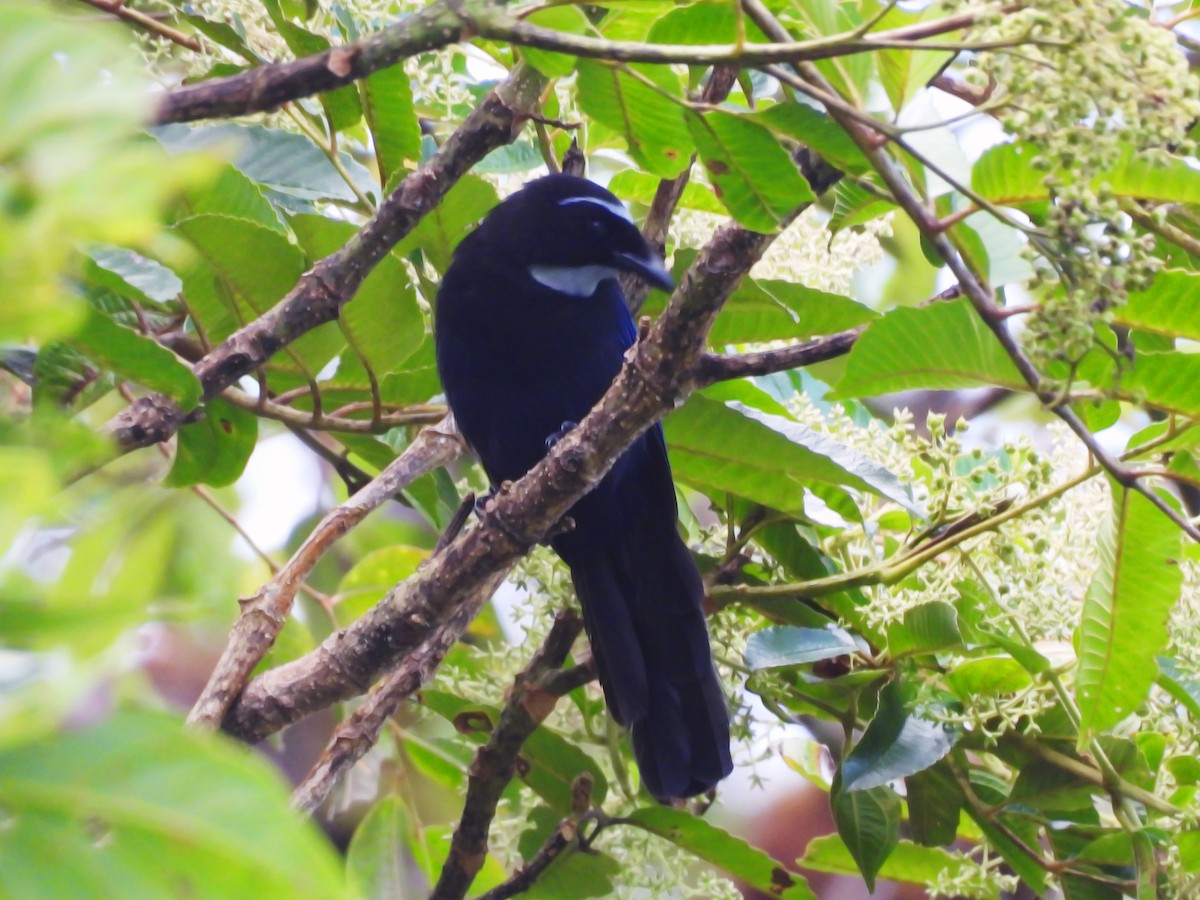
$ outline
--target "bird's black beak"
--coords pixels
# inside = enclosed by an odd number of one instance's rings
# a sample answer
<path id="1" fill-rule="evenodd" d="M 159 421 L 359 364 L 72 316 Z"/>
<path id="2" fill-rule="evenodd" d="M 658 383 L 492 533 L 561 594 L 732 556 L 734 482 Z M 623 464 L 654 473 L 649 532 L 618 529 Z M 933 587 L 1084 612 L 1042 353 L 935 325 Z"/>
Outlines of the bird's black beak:
<path id="1" fill-rule="evenodd" d="M 674 288 L 674 281 L 670 271 L 666 268 L 664 263 L 655 252 L 647 247 L 644 255 L 622 252 L 615 254 L 615 262 L 618 268 L 635 273 L 657 288 L 669 292 Z"/>

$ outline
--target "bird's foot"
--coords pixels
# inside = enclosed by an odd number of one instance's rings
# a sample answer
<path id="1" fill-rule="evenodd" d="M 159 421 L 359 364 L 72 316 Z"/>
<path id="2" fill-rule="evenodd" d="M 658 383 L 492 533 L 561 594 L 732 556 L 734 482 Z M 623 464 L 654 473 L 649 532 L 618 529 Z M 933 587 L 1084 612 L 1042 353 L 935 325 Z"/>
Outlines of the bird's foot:
<path id="1" fill-rule="evenodd" d="M 545 446 L 548 452 L 572 430 L 578 426 L 578 423 L 573 421 L 564 421 L 558 431 L 552 434 L 545 439 Z"/>
<path id="2" fill-rule="evenodd" d="M 500 486 L 492 485 L 486 494 L 476 499 L 474 505 L 474 510 L 478 518 L 482 519 L 487 511 L 489 503 L 501 494 L 506 493 L 512 488 L 512 481 L 505 481 Z"/>

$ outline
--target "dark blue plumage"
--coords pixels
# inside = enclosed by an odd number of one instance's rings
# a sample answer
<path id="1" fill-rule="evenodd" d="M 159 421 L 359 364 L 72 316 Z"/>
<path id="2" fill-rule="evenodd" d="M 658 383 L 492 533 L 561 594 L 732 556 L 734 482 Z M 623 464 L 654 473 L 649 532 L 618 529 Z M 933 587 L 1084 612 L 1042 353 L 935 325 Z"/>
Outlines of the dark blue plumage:
<path id="1" fill-rule="evenodd" d="M 446 396 L 462 434 L 478 454 L 493 485 L 521 477 L 546 454 L 546 440 L 583 418 L 610 385 L 637 335 L 615 276 L 621 271 L 634 271 L 665 289 L 671 278 L 613 194 L 583 179 L 554 174 L 530 183 L 496 207 L 458 248 L 437 295 L 435 331 L 438 366 Z M 728 712 L 712 662 L 701 602 L 704 588 L 678 529 L 676 500 L 661 427 L 655 425 L 624 453 L 604 480 L 571 510 L 576 529 L 553 539 L 552 546 L 570 568 L 608 704 L 616 720 L 630 728 L 641 774 L 651 793 L 660 798 L 692 796 L 713 786 L 730 771 Z"/>

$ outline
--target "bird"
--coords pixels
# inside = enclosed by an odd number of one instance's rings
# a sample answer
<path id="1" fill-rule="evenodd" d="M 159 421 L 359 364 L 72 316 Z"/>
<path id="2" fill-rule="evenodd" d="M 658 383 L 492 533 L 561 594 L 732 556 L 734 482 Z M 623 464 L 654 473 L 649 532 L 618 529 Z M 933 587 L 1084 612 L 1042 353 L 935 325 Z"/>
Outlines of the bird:
<path id="1" fill-rule="evenodd" d="M 618 278 L 629 272 L 666 291 L 674 286 L 670 273 L 615 194 L 583 177 L 555 173 L 531 181 L 499 203 L 456 248 L 435 296 L 434 333 L 437 367 L 446 400 L 464 439 L 477 455 L 494 490 L 525 475 L 565 433 L 581 421 L 611 385 L 637 335 Z M 575 526 L 551 538 L 550 545 L 569 568 L 606 703 L 615 721 L 629 730 L 641 780 L 653 797 L 666 802 L 707 792 L 732 771 L 728 706 L 714 665 L 702 603 L 705 588 L 680 530 L 676 497 L 662 426 L 658 423 L 641 435 L 615 462 L 608 474 L 568 512 Z"/>

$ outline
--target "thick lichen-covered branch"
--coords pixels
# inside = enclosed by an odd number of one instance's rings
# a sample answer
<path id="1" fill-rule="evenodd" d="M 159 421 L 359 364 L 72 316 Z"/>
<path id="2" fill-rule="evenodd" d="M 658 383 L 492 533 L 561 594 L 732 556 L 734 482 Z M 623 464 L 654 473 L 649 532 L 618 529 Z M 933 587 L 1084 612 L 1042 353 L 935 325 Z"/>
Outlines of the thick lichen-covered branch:
<path id="1" fill-rule="evenodd" d="M 193 366 L 206 399 L 211 399 L 266 362 L 272 355 L 323 323 L 335 320 L 376 264 L 434 208 L 461 176 L 493 150 L 513 140 L 538 103 L 546 79 L 527 66 L 518 66 L 509 77 L 491 92 L 431 158 L 403 180 L 382 203 L 374 216 L 337 252 L 319 261 L 278 304 L 221 343 Z M 107 424 L 106 430 L 124 452 L 168 439 L 179 428 L 188 413 L 163 395 L 152 394 L 137 401 Z"/>

